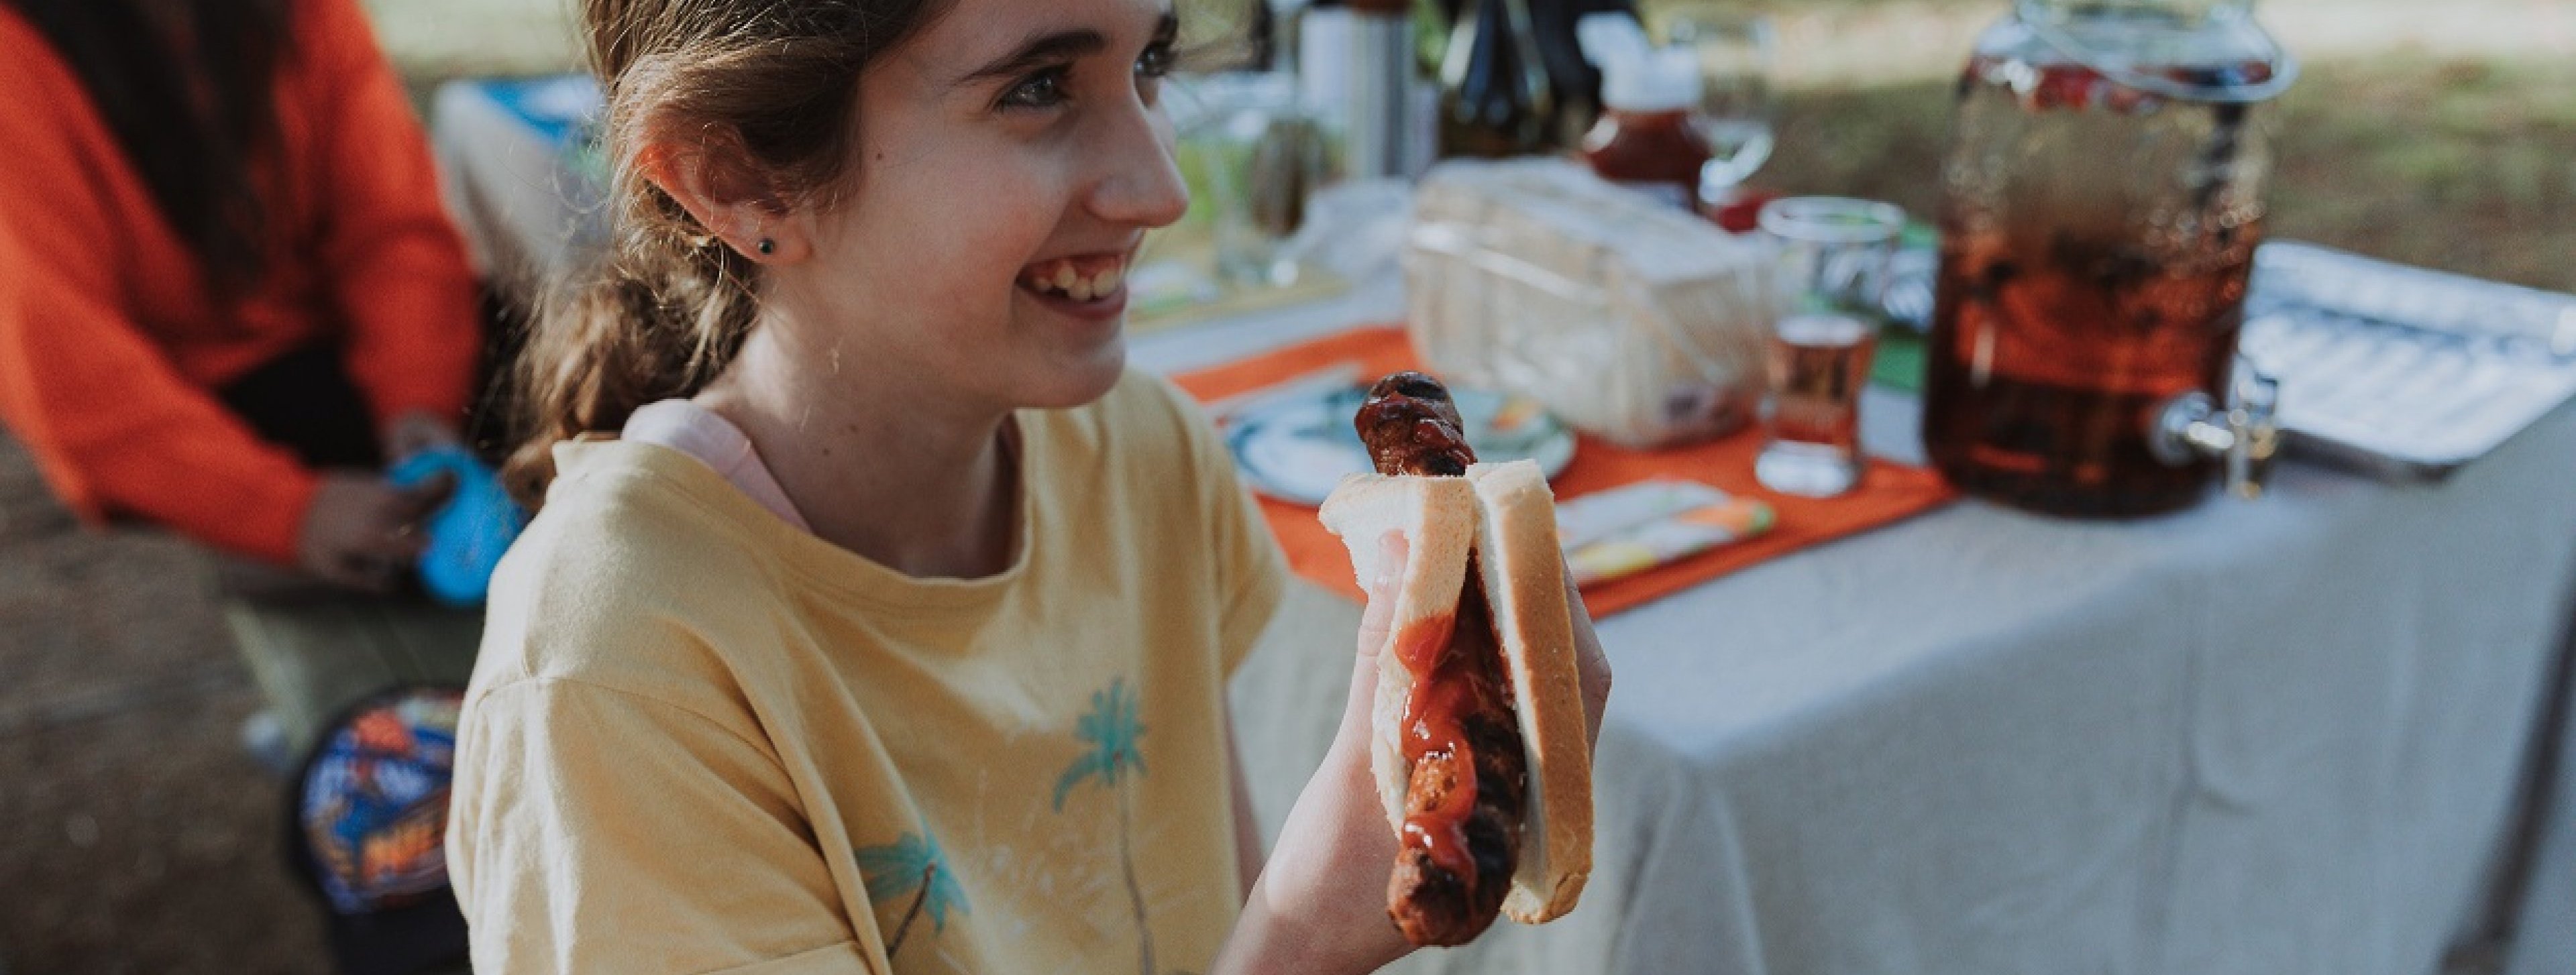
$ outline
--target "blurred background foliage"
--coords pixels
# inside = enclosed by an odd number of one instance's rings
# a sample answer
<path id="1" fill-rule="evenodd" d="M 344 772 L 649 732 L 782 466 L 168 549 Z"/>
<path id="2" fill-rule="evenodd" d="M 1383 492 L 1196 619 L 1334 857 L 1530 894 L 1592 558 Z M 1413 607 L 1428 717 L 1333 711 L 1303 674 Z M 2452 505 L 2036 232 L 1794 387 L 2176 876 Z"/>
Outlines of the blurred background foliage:
<path id="1" fill-rule="evenodd" d="M 2308 65 L 2309 74 L 2284 99 L 2272 232 L 2398 260 L 2559 290 L 2576 290 L 2576 4 L 2560 0 L 2260 0 L 2256 11 Z M 1933 176 L 1948 135 L 1948 86 L 1976 33 L 2004 10 L 2001 0 L 1814 0 L 1791 4 L 1724 3 L 1774 16 L 1780 35 L 1780 141 L 1776 157 L 1754 181 L 1792 192 L 1836 192 L 1885 197 L 1927 216 L 1937 197 Z M 564 71 L 581 63 L 573 7 L 562 0 L 367 0 L 398 63 L 421 92 L 448 77 Z M 1193 37 L 1215 38 L 1244 22 L 1245 0 L 1180 0 Z M 1677 0 L 1643 0 L 1650 12 Z"/>

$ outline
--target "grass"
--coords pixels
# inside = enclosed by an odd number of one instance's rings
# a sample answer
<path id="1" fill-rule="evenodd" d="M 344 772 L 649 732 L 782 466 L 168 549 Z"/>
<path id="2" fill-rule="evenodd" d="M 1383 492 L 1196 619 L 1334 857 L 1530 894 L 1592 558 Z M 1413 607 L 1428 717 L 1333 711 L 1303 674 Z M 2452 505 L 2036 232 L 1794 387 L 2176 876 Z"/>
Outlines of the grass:
<path id="1" fill-rule="evenodd" d="M 2368 66 L 2332 65 L 2310 77 L 2285 108 L 2285 139 L 2275 204 L 2278 234 L 2312 239 L 2398 260 L 2564 291 L 2576 291 L 2576 61 L 2510 64 L 2406 58 Z"/>
<path id="2" fill-rule="evenodd" d="M 2279 105 L 2280 125 L 2271 198 L 2273 236 L 2307 240 L 2394 260 L 2561 291 L 2576 291 L 2576 64 L 2500 63 L 2400 56 L 2371 62 L 2316 65 Z M 1937 212 L 1935 171 L 1947 143 L 1950 93 L 1947 83 L 1920 82 L 1856 90 L 1793 93 L 1783 101 L 1779 153 L 1757 180 L 1790 192 L 1846 193 L 1893 200 L 1920 216 Z"/>

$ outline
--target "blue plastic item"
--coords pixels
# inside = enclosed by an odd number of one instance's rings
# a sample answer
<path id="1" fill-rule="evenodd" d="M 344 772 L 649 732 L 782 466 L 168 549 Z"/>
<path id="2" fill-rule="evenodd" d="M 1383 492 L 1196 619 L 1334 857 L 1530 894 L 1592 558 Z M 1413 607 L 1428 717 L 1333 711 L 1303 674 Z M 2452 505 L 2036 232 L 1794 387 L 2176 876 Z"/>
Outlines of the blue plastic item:
<path id="1" fill-rule="evenodd" d="M 526 523 L 527 515 L 508 497 L 496 472 L 462 447 L 438 447 L 418 453 L 396 466 L 388 475 L 393 484 L 406 487 L 422 483 L 443 472 L 452 475 L 456 484 L 448 501 L 430 517 L 427 527 L 429 543 L 417 566 L 427 591 L 438 600 L 459 607 L 479 606 L 485 599 L 494 568 Z"/>

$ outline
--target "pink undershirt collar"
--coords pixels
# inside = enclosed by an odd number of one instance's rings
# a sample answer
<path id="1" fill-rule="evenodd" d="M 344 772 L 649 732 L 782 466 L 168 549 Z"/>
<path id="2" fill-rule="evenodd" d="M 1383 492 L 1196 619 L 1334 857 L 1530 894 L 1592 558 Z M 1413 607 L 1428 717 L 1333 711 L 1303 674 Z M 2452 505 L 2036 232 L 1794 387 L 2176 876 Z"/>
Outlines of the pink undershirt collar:
<path id="1" fill-rule="evenodd" d="M 740 429 L 714 412 L 687 399 L 664 399 L 635 410 L 620 433 L 623 440 L 664 447 L 694 458 L 720 474 L 737 489 L 784 522 L 810 534 L 812 530 Z"/>

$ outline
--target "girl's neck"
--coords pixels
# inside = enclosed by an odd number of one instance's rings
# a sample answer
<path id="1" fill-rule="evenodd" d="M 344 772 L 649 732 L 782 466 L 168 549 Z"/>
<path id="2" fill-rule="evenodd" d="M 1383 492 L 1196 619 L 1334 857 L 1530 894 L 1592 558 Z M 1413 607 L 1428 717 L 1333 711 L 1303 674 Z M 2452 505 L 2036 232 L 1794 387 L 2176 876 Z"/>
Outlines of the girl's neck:
<path id="1" fill-rule="evenodd" d="M 977 578 L 1002 572 L 1012 562 L 1019 516 L 1015 435 L 1008 408 L 960 401 L 935 383 L 882 367 L 883 359 L 850 351 L 799 347 L 797 331 L 768 320 L 754 329 L 732 364 L 693 400 L 740 427 L 817 537 L 913 577 Z"/>

